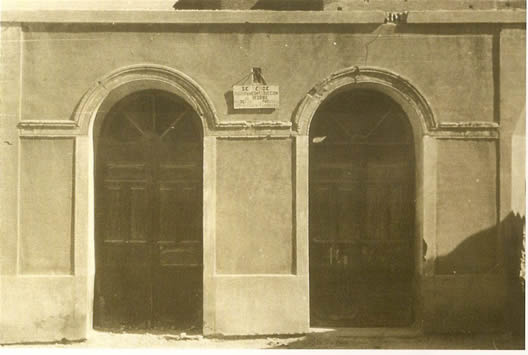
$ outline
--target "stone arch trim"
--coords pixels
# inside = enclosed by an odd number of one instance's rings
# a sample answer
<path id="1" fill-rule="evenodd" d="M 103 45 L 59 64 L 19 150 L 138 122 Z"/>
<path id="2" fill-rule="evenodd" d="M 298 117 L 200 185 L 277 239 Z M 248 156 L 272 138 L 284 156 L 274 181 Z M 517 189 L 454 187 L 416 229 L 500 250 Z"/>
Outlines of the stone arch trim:
<path id="1" fill-rule="evenodd" d="M 130 93 L 136 91 L 140 88 L 145 89 L 162 89 L 177 95 L 183 99 L 196 111 L 202 122 L 204 137 L 214 127 L 218 124 L 217 115 L 211 100 L 203 89 L 190 77 L 175 69 L 166 66 L 151 64 L 138 64 L 118 69 L 99 80 L 94 86 L 86 92 L 75 111 L 73 121 L 82 134 L 87 134 L 97 115 L 102 104 L 116 89 L 123 88 Z M 126 90 L 127 85 L 134 89 Z"/>
<path id="2" fill-rule="evenodd" d="M 422 133 L 426 134 L 436 129 L 437 125 L 432 111 L 428 103 L 416 88 L 407 80 L 398 75 L 383 69 L 368 67 L 359 67 L 355 66 L 337 72 L 315 85 L 308 93 L 301 102 L 293 117 L 294 128 L 302 135 L 308 135 L 311 123 L 319 106 L 329 97 L 345 89 L 360 88 L 371 88 L 382 92 L 392 97 L 397 102 L 402 105 L 409 117 L 413 126 L 420 126 Z M 413 112 L 408 112 L 410 108 Z"/>

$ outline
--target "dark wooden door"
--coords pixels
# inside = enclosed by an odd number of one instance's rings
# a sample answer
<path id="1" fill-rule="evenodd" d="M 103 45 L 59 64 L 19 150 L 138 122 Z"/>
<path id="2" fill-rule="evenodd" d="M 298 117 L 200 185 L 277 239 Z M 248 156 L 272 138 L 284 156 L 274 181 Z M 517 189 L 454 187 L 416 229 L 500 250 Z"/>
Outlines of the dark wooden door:
<path id="1" fill-rule="evenodd" d="M 337 100 L 318 113 L 311 130 L 310 157 L 310 288 L 311 322 L 313 326 L 339 326 L 360 327 L 401 326 L 410 324 L 413 319 L 414 164 L 412 136 L 401 109 L 389 101 L 374 97 L 369 100 L 368 93 L 359 92 L 359 98 L 349 97 L 341 101 Z M 345 110 L 348 105 L 357 109 Z"/>
<path id="2" fill-rule="evenodd" d="M 156 327 L 200 328 L 202 305 L 202 147 L 198 119 L 186 103 L 159 91 L 145 91 L 127 97 L 119 102 L 108 114 L 97 143 L 96 162 L 96 278 L 95 325 L 101 327 L 147 328 Z"/>

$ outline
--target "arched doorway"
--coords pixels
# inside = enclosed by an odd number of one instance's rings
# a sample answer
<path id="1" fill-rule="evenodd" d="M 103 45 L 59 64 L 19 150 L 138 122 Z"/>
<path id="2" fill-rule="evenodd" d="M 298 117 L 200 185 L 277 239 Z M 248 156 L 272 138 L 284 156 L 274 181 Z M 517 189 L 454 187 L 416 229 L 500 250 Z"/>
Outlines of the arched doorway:
<path id="1" fill-rule="evenodd" d="M 201 330 L 203 289 L 202 204 L 202 129 L 200 118 L 185 100 L 162 90 L 142 90 L 121 98 L 108 112 L 95 141 L 95 246 L 96 268 L 94 300 L 94 326 L 106 328 L 146 328 L 157 327 Z"/>
<path id="2" fill-rule="evenodd" d="M 411 325 L 414 318 L 414 296 L 413 281 L 415 266 L 415 151 L 412 128 L 403 109 L 389 96 L 369 88 L 356 88 L 340 91 L 329 97 L 319 106 L 311 123 L 309 133 L 309 197 L 310 316 L 312 326 L 383 327 Z"/>

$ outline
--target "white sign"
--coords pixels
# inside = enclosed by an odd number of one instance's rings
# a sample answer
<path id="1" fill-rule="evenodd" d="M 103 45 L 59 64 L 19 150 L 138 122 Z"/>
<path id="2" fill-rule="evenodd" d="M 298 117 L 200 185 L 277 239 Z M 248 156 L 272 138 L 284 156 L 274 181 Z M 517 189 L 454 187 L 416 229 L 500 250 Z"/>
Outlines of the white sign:
<path id="1" fill-rule="evenodd" d="M 243 85 L 241 86 L 233 86 L 234 109 L 248 109 L 271 108 L 279 108 L 279 85 Z"/>

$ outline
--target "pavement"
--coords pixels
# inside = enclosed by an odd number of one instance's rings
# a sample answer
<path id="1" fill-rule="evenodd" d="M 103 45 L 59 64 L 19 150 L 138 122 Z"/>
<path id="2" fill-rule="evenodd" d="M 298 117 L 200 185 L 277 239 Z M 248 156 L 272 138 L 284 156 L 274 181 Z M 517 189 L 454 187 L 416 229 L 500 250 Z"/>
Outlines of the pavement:
<path id="1" fill-rule="evenodd" d="M 381 329 L 372 331 L 345 329 L 332 329 L 312 328 L 308 334 L 300 335 L 278 336 L 238 337 L 206 338 L 200 335 L 193 335 L 168 331 L 148 332 L 122 332 L 92 331 L 87 340 L 77 342 L 61 341 L 54 343 L 42 343 L 7 345 L 1 347 L 5 349 L 26 348 L 100 348 L 104 349 L 157 348 L 192 349 L 444 349 L 517 350 L 524 349 L 524 339 L 505 334 L 454 334 L 424 335 L 420 333 L 411 331 L 399 331 L 385 332 Z"/>

